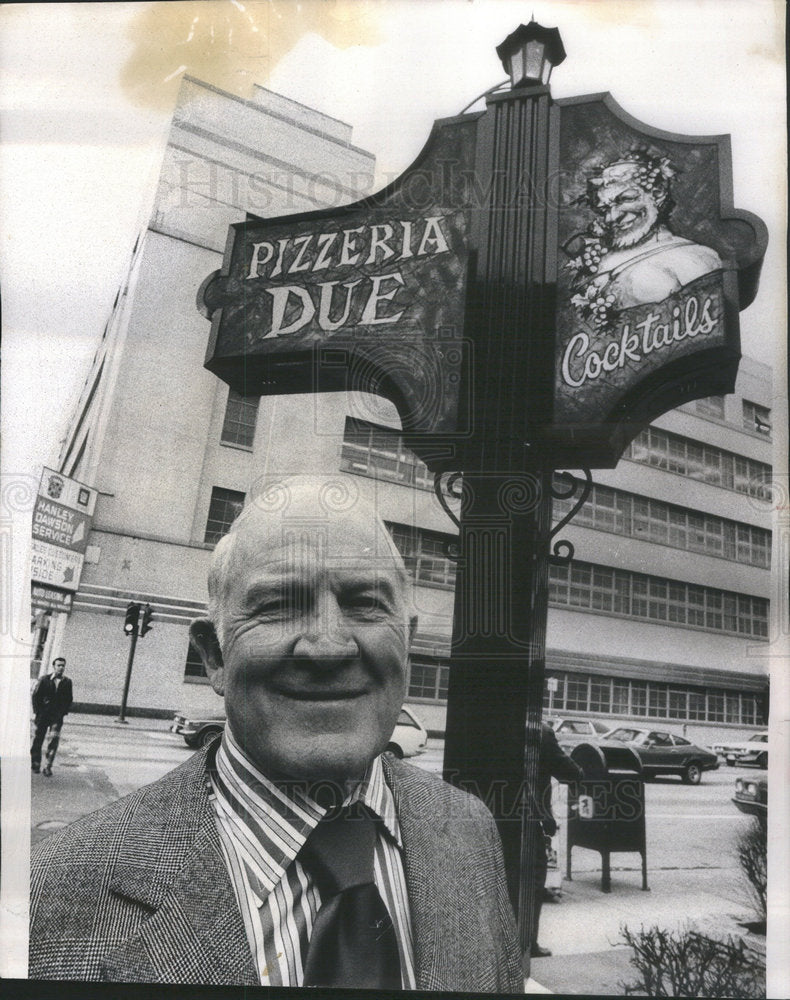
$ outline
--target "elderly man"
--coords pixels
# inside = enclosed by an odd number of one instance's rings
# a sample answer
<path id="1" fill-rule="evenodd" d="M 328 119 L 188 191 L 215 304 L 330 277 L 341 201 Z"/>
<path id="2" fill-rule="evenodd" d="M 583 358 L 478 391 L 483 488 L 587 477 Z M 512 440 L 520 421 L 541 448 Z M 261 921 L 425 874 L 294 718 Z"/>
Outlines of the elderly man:
<path id="1" fill-rule="evenodd" d="M 494 822 L 481 802 L 382 752 L 389 739 L 405 692 L 409 644 L 416 625 L 402 562 L 382 522 L 366 502 L 332 505 L 339 498 L 327 481 L 290 479 L 249 506 L 215 550 L 209 578 L 209 614 L 191 629 L 215 690 L 224 695 L 228 722 L 223 738 L 159 781 L 44 841 L 32 864 L 30 977 L 183 983 L 303 985 L 517 992 L 524 988 L 520 957 Z"/>

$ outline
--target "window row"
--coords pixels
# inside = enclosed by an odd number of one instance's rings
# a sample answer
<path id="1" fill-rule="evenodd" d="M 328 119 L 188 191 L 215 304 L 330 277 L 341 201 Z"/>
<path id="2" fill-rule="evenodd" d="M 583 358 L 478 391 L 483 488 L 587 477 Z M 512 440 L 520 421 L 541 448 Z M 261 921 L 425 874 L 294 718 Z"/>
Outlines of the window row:
<path id="1" fill-rule="evenodd" d="M 770 408 L 742 399 L 742 423 L 744 428 L 752 432 L 757 433 L 770 439 L 771 435 L 771 412 Z M 717 395 L 696 400 L 695 405 L 696 411 L 703 415 L 723 420 L 725 419 L 725 400 L 723 395 Z"/>
<path id="2" fill-rule="evenodd" d="M 637 435 L 623 453 L 624 458 L 762 499 L 770 499 L 770 480 L 772 471 L 769 465 L 707 445 L 649 426 Z"/>
<path id="3" fill-rule="evenodd" d="M 426 489 L 433 489 L 434 477 L 424 463 L 404 445 L 400 432 L 396 430 L 371 424 L 363 420 L 347 417 L 341 453 L 341 470 Z"/>
<path id="4" fill-rule="evenodd" d="M 765 699 L 759 694 L 730 690 L 579 674 L 564 674 L 551 672 L 551 676 L 559 682 L 554 694 L 544 691 L 544 708 L 554 713 L 565 711 L 596 712 L 614 716 L 621 715 L 689 721 L 705 721 L 752 725 L 765 724 Z"/>
<path id="5" fill-rule="evenodd" d="M 764 639 L 768 634 L 768 600 L 757 597 L 574 561 L 571 565 L 554 563 L 550 567 L 549 603 L 555 606 L 588 609 L 655 622 L 685 625 L 700 629 L 727 632 Z"/>
<path id="6" fill-rule="evenodd" d="M 445 553 L 446 546 L 454 541 L 453 536 L 401 524 L 385 522 L 410 574 L 418 582 L 443 589 L 453 590 L 455 583 L 455 566 Z"/>
<path id="7" fill-rule="evenodd" d="M 589 498 L 573 519 L 573 524 L 669 545 L 676 548 L 718 556 L 737 562 L 766 568 L 770 566 L 771 533 L 767 530 L 695 511 L 599 485 L 593 485 Z M 555 517 L 565 516 L 573 506 L 574 498 L 553 501 Z"/>
<path id="8" fill-rule="evenodd" d="M 766 697 L 750 692 L 594 675 L 572 674 L 552 671 L 550 676 L 557 680 L 557 691 L 544 691 L 544 710 L 556 713 L 567 711 L 688 721 L 722 722 L 745 725 L 766 725 Z M 447 699 L 450 666 L 448 662 L 415 658 L 411 664 L 407 691 L 408 697 L 443 702 Z M 190 643 L 184 673 L 184 677 L 206 679 L 202 661 Z"/>

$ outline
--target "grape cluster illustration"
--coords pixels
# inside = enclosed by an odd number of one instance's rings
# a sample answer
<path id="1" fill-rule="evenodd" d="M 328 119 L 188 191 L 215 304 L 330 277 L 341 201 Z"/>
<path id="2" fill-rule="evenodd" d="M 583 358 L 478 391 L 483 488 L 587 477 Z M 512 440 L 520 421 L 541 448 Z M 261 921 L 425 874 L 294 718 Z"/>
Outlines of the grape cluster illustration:
<path id="1" fill-rule="evenodd" d="M 571 302 L 577 310 L 578 314 L 595 328 L 597 332 L 605 331 L 612 325 L 615 315 L 615 295 L 607 293 L 594 283 L 590 283 L 583 292 L 575 295 L 571 298 Z"/>

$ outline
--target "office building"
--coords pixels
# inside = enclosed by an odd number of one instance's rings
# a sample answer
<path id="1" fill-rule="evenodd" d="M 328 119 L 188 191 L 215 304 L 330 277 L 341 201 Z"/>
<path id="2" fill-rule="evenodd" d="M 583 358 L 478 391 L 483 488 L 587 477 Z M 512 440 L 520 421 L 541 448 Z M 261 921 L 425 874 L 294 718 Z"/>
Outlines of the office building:
<path id="1" fill-rule="evenodd" d="M 128 602 L 151 603 L 155 629 L 138 642 L 129 700 L 131 710 L 212 712 L 219 706 L 188 643 L 188 622 L 206 608 L 205 579 L 212 546 L 228 529 L 245 500 L 272 476 L 319 471 L 339 474 L 349 490 L 372 493 L 413 575 L 420 623 L 412 660 L 407 699 L 432 731 L 444 728 L 455 570 L 446 550 L 455 530 L 433 495 L 433 476 L 401 441 L 396 411 L 390 402 L 357 393 L 242 398 L 202 367 L 210 328 L 195 306 L 198 288 L 219 267 L 228 224 L 243 219 L 245 211 L 272 216 L 355 200 L 372 174 L 372 157 L 352 145 L 349 127 L 260 88 L 248 102 L 187 79 L 176 111 L 150 225 L 135 246 L 128 283 L 119 294 L 61 454 L 59 470 L 100 490 L 83 576 L 71 613 L 51 625 L 48 646 L 67 655 L 79 702 L 96 706 L 118 706 L 129 644 L 121 626 Z M 771 421 L 770 369 L 745 357 L 734 394 L 696 401 L 662 416 L 632 442 L 615 470 L 594 470 L 592 496 L 562 535 L 576 546 L 573 563 L 551 565 L 546 675 L 554 680 L 544 702 L 555 714 L 597 715 L 606 719 L 654 720 L 708 743 L 723 731 L 758 729 L 766 720 L 767 676 L 764 649 L 769 636 Z M 555 521 L 566 513 L 572 501 L 556 501 Z"/>

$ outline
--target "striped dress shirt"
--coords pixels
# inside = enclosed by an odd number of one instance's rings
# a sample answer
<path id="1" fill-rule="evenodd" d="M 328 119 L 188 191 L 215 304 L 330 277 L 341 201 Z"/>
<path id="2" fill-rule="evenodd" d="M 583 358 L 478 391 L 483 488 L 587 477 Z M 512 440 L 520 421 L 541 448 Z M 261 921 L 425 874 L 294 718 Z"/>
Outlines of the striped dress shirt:
<path id="1" fill-rule="evenodd" d="M 221 844 L 262 986 L 302 986 L 308 943 L 321 902 L 318 887 L 296 856 L 326 810 L 298 789 L 285 790 L 271 782 L 245 755 L 226 726 L 216 757 L 216 766 L 210 775 L 210 797 L 215 811 Z M 348 797 L 344 805 L 360 801 L 379 819 L 374 857 L 374 881 L 393 922 L 399 953 L 403 989 L 415 989 L 412 929 L 402 857 L 402 842 L 392 794 L 385 781 L 380 758 L 375 758 L 362 781 Z"/>

